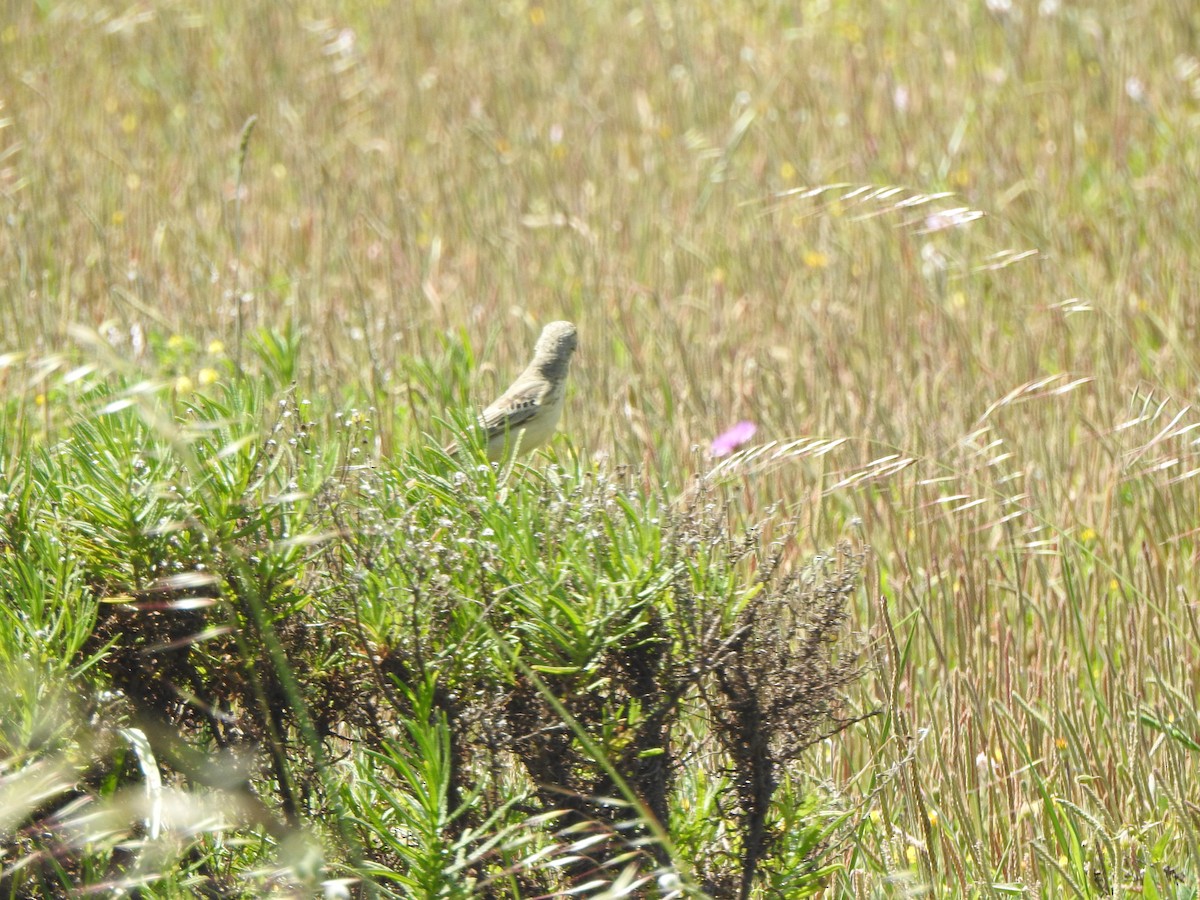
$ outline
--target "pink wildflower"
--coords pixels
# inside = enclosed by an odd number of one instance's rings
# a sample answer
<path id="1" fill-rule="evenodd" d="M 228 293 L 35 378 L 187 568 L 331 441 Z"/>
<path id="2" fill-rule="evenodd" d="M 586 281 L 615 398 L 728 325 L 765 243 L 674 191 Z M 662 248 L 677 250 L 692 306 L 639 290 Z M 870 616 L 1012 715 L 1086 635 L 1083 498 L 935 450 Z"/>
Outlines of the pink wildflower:
<path id="1" fill-rule="evenodd" d="M 757 429 L 755 424 L 750 421 L 743 420 L 734 425 L 712 440 L 710 455 L 715 458 L 727 455 L 750 440 L 754 435 Z"/>

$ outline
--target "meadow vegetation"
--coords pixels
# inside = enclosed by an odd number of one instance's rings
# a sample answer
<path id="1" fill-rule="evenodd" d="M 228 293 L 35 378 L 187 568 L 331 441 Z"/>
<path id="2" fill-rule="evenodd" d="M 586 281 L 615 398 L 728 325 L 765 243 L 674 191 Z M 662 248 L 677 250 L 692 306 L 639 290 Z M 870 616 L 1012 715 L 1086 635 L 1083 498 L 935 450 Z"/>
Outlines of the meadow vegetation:
<path id="1" fill-rule="evenodd" d="M 132 896 L 670 897 L 1099 896 L 1195 897 L 1200 879 L 1200 780 L 1197 418 L 1200 183 L 1200 11 L 1182 0 L 919 3 L 213 3 L 8 2 L 0 48 L 0 896 L 63 896 L 82 889 Z M 471 418 L 521 367 L 541 323 L 572 319 L 581 334 L 562 430 L 548 452 L 497 470 L 445 456 L 446 441 L 477 442 Z M 715 460 L 710 440 L 740 419 L 758 426 L 751 443 Z"/>

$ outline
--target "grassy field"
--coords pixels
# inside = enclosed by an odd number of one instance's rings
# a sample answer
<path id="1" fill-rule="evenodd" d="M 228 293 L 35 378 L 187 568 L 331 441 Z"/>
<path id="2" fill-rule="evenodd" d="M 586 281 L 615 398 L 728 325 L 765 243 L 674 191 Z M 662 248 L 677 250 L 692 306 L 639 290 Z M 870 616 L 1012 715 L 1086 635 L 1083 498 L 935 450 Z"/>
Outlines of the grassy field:
<path id="1" fill-rule="evenodd" d="M 0 664 L 0 894 L 55 897 L 87 884 L 140 897 L 294 896 L 533 897 L 578 888 L 588 896 L 1196 896 L 1200 885 L 1199 415 L 1190 407 L 1200 375 L 1200 9 L 1185 0 L 840 3 L 119 3 L 6 2 L 0 28 Z M 581 334 L 562 429 L 550 452 L 505 472 L 458 468 L 438 451 L 520 369 L 542 323 L 567 318 Z M 742 419 L 758 431 L 733 457 L 709 458 L 711 439 Z"/>

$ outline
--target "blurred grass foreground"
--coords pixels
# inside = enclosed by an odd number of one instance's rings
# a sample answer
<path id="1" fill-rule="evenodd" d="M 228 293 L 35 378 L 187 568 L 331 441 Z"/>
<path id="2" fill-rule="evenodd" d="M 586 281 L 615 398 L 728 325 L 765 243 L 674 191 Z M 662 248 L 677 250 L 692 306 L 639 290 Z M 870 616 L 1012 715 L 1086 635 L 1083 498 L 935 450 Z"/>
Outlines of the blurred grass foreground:
<path id="1" fill-rule="evenodd" d="M 0 23 L 0 897 L 265 897 L 1196 897 L 1200 880 L 1197 562 L 1200 153 L 1200 7 L 1178 0 L 922 3 L 131 3 L 12 1 Z M 474 414 L 515 376 L 542 324 L 559 318 L 580 329 L 561 437 L 518 465 L 484 466 Z M 478 452 L 456 460 L 439 449 L 455 438 Z"/>

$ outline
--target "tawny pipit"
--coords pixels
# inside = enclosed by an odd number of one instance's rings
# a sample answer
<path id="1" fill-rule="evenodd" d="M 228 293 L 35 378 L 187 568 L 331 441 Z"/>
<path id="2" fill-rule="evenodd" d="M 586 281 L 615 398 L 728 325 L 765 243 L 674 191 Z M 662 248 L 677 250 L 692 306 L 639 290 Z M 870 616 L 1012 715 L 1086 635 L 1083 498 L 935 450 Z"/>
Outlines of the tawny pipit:
<path id="1" fill-rule="evenodd" d="M 533 359 L 507 390 L 482 412 L 482 421 L 487 437 L 487 454 L 490 462 L 500 461 L 510 454 L 525 454 L 545 444 L 553 435 L 563 407 L 569 363 L 577 345 L 577 332 L 573 323 L 558 320 L 545 326 L 535 346 Z M 457 443 L 446 449 L 452 455 L 458 451 Z"/>

